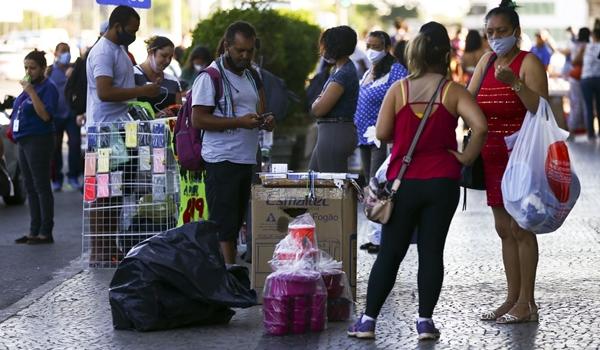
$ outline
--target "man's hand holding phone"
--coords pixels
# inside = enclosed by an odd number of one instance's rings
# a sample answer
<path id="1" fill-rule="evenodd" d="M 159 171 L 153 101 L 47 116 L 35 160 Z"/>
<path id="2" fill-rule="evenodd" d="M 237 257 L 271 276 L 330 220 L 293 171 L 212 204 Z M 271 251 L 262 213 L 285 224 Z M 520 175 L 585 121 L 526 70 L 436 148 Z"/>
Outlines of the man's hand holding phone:
<path id="1" fill-rule="evenodd" d="M 261 114 L 258 116 L 261 118 L 262 122 L 259 128 L 264 130 L 271 131 L 274 129 L 275 125 L 275 119 L 273 113 L 269 112 Z"/>

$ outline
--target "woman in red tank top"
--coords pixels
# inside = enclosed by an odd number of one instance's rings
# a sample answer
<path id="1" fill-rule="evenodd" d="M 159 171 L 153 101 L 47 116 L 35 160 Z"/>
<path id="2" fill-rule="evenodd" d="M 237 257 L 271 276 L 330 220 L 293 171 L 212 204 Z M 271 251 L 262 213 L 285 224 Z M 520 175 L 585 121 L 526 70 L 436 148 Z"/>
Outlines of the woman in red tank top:
<path id="1" fill-rule="evenodd" d="M 536 112 L 540 97 L 548 98 L 548 82 L 544 67 L 534 55 L 519 49 L 517 38 L 522 34 L 514 2 L 503 0 L 499 7 L 492 9 L 486 16 L 486 31 L 490 46 L 497 57 L 486 72 L 485 68 L 494 56 L 490 54 L 484 55 L 478 64 L 469 88 L 474 95 L 481 82 L 481 87 L 477 95 L 477 101 L 487 118 L 489 134 L 482 151 L 487 199 L 488 205 L 492 207 L 496 230 L 502 241 L 502 253 L 507 280 L 508 290 L 506 300 L 492 311 L 484 313 L 480 319 L 501 323 L 516 323 L 538 320 L 538 312 L 534 297 L 534 288 L 538 257 L 538 248 L 535 234 L 520 228 L 504 208 L 501 190 L 501 180 L 507 165 L 509 156 L 504 137 L 519 131 L 527 111 Z"/>
<path id="2" fill-rule="evenodd" d="M 376 126 L 377 138 L 384 142 L 394 142 L 387 176 L 388 180 L 395 180 L 419 125 L 428 101 L 438 92 L 433 109 L 426 122 L 400 186 L 394 196 L 395 202 L 391 218 L 382 228 L 380 251 L 371 271 L 369 279 L 365 314 L 348 329 L 348 335 L 363 338 L 373 338 L 375 334 L 375 323 L 382 306 L 394 285 L 399 266 L 410 244 L 412 234 L 418 226 L 417 242 L 419 254 L 418 286 L 419 292 L 419 315 L 416 325 L 419 340 L 438 338 L 440 333 L 434 325 L 432 315 L 441 291 L 444 273 L 443 252 L 448 229 L 459 200 L 459 181 L 461 164 L 469 164 L 475 160 L 483 145 L 486 133 L 485 117 L 468 91 L 460 85 L 446 80 L 450 54 L 450 41 L 446 30 L 440 23 L 430 22 L 422 27 L 419 35 L 410 42 L 407 53 L 408 63 L 411 74 L 409 78 L 394 83 L 387 92 L 380 110 Z M 462 154 L 457 152 L 456 130 L 458 114 L 473 128 L 473 140 Z"/>

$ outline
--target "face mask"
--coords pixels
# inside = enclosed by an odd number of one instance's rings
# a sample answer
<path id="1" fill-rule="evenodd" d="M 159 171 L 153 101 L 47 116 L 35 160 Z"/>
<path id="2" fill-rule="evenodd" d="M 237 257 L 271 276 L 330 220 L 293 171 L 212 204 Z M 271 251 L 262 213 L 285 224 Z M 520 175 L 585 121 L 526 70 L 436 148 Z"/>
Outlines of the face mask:
<path id="1" fill-rule="evenodd" d="M 366 54 L 369 60 L 372 64 L 374 64 L 378 62 L 384 57 L 385 57 L 386 53 L 384 50 L 380 51 L 372 49 L 368 49 L 366 52 Z"/>
<path id="2" fill-rule="evenodd" d="M 193 65 L 195 70 L 196 71 L 198 72 L 204 69 L 205 67 L 204 65 L 196 64 Z"/>
<path id="3" fill-rule="evenodd" d="M 118 41 L 120 45 L 128 46 L 136 40 L 136 36 L 129 33 L 124 30 L 121 30 L 121 31 L 117 33 Z"/>
<path id="4" fill-rule="evenodd" d="M 324 55 L 322 56 L 324 61 L 328 64 L 332 65 L 336 63 L 336 60 L 332 58 L 328 58 Z"/>
<path id="5" fill-rule="evenodd" d="M 57 57 L 56 62 L 62 64 L 62 65 L 66 65 L 70 63 L 71 59 L 71 56 L 69 52 L 64 52 Z"/>
<path id="6" fill-rule="evenodd" d="M 160 73 L 163 71 L 157 66 L 154 54 L 150 54 L 150 67 L 154 73 Z"/>
<path id="7" fill-rule="evenodd" d="M 499 38 L 487 38 L 491 49 L 495 52 L 497 56 L 502 56 L 509 52 L 515 45 L 517 41 L 517 39 L 514 34 L 516 33 L 514 31 L 510 36 Z"/>

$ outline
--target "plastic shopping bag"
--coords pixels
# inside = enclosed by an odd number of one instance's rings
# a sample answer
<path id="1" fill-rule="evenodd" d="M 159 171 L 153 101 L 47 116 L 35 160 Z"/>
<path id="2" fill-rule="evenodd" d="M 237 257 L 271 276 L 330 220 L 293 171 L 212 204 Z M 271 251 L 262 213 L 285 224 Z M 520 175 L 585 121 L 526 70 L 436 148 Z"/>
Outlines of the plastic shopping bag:
<path id="1" fill-rule="evenodd" d="M 505 208 L 520 226 L 535 233 L 546 233 L 555 231 L 561 226 L 577 201 L 580 191 L 580 184 L 569 158 L 567 145 L 565 141 L 569 133 L 559 128 L 549 105 L 545 99 L 541 98 L 537 113 L 528 112 L 518 135 L 512 135 L 506 138 L 508 148 L 512 150 L 506 170 L 503 177 L 501 187 Z"/>
<path id="2" fill-rule="evenodd" d="M 375 178 L 377 178 L 378 183 L 382 184 L 386 182 L 387 180 L 386 176 L 389 165 L 390 160 L 391 158 L 391 154 L 387 156 L 385 160 L 375 173 Z"/>

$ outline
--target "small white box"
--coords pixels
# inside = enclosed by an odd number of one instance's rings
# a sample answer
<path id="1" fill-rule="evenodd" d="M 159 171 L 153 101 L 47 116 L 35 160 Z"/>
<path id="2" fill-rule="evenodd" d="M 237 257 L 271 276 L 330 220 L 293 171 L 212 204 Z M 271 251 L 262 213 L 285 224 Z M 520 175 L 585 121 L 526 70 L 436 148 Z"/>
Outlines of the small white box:
<path id="1" fill-rule="evenodd" d="M 273 163 L 275 164 L 271 164 L 271 168 L 270 172 L 273 173 L 287 173 L 288 171 L 288 164 L 284 163 Z"/>

